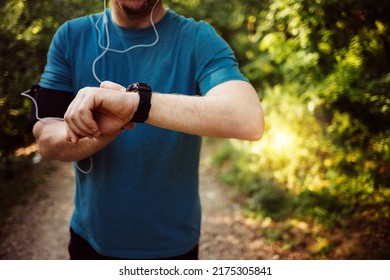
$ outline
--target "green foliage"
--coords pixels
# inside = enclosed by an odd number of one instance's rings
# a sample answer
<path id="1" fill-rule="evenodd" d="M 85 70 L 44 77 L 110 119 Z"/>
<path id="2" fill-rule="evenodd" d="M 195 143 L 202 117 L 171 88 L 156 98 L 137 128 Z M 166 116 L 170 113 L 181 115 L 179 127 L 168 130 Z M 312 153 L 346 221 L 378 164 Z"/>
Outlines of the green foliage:
<path id="1" fill-rule="evenodd" d="M 217 31 L 232 47 L 239 61 L 242 70 L 256 88 L 261 96 L 266 118 L 266 133 L 261 141 L 252 143 L 231 140 L 215 155 L 215 164 L 221 166 L 221 178 L 227 183 L 233 185 L 248 197 L 247 205 L 252 211 L 275 220 L 306 220 L 333 228 L 359 229 L 362 241 L 369 248 L 383 248 L 359 257 L 386 258 L 390 249 L 390 137 L 390 2 L 386 0 L 269 0 L 265 1 L 249 0 L 222 1 L 218 0 L 164 0 L 165 5 L 181 14 L 211 23 Z M 81 15 L 102 10 L 102 1 L 61 0 L 49 1 L 45 0 L 33 1 L 12 0 L 0 2 L 0 114 L 2 125 L 0 129 L 0 171 L 11 166 L 11 155 L 14 148 L 32 140 L 25 128 L 29 103 L 18 95 L 38 81 L 46 61 L 46 53 L 53 34 L 60 24 L 66 20 Z M 324 236 L 313 236 L 314 242 L 308 250 L 314 254 L 329 254 L 337 243 Z M 281 233 L 282 239 L 295 246 L 289 241 L 296 239 Z"/>
<path id="2" fill-rule="evenodd" d="M 300 219 L 312 219 L 329 227 L 345 227 L 358 229 L 372 246 L 386 246 L 390 232 L 390 155 L 389 151 L 390 145 L 390 5 L 389 1 L 283 0 L 271 0 L 253 14 L 256 18 L 254 28 L 246 34 L 253 46 L 248 49 L 246 62 L 242 69 L 261 93 L 266 119 L 266 133 L 259 143 L 245 143 L 233 140 L 229 152 L 225 151 L 225 157 L 230 164 L 223 163 L 226 182 L 236 186 L 247 194 L 252 209 L 275 219 L 281 211 L 279 202 L 285 206 L 291 216 Z M 289 201 L 281 196 L 274 209 L 263 202 L 265 196 L 271 200 L 283 188 Z M 381 238 L 371 238 L 374 231 L 381 232 Z M 383 254 L 378 253 L 372 258 L 384 258 Z M 274 186 L 275 193 L 269 192 L 269 186 Z"/>
<path id="3" fill-rule="evenodd" d="M 279 220 L 287 217 L 292 209 L 292 197 L 286 188 L 277 184 L 273 182 L 262 182 L 258 187 L 257 191 L 250 195 L 248 201 L 248 206 L 250 210 L 262 213 L 263 216 L 269 217 L 276 220 Z"/>
<path id="4" fill-rule="evenodd" d="M 0 131 L 0 175 L 11 176 L 11 156 L 15 148 L 22 146 L 32 141 L 32 134 L 26 127 L 30 103 L 19 94 L 37 83 L 46 63 L 46 54 L 53 35 L 57 28 L 66 20 L 90 12 L 102 9 L 101 1 L 84 1 L 78 0 L 66 1 L 62 0 L 50 1 L 33 1 L 12 0 L 0 2 L 0 38 L 1 42 L 0 49 L 0 114 L 1 124 Z"/>

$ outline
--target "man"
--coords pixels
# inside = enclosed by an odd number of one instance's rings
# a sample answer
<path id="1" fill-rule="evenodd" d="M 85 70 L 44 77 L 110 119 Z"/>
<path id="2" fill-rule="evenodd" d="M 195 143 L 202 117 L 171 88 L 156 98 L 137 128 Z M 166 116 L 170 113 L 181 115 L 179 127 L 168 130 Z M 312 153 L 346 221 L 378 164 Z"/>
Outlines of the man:
<path id="1" fill-rule="evenodd" d="M 103 14 L 92 15 L 70 21 L 61 26 L 54 37 L 48 55 L 48 61 L 39 85 L 38 96 L 39 113 L 43 116 L 64 116 L 65 122 L 53 119 L 41 119 L 35 123 L 33 130 L 40 152 L 44 158 L 75 162 L 76 183 L 75 206 L 71 221 L 71 238 L 69 248 L 71 259 L 196 259 L 200 232 L 201 214 L 198 190 L 198 170 L 201 136 L 206 136 L 255 140 L 261 137 L 264 127 L 262 110 L 256 92 L 239 71 L 232 51 L 208 24 L 185 18 L 164 7 L 161 0 L 111 0 L 111 9 L 105 10 Z"/>

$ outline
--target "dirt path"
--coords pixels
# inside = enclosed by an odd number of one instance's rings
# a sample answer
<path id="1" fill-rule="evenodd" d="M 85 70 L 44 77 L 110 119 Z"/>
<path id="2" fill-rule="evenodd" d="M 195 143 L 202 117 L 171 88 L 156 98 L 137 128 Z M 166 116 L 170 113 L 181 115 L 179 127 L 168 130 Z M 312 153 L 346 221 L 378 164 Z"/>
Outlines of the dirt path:
<path id="1" fill-rule="evenodd" d="M 68 239 L 68 227 L 73 205 L 74 178 L 71 164 L 55 162 L 56 171 L 52 173 L 44 184 L 40 185 L 35 193 L 22 205 L 14 207 L 0 230 L 0 259 L 68 259 L 67 247 Z M 203 209 L 203 217 L 202 234 L 200 244 L 200 259 L 276 259 L 281 258 L 274 249 L 267 247 L 264 239 L 259 236 L 259 226 L 252 222 L 243 215 L 239 206 L 231 201 L 226 189 L 215 179 L 214 173 L 207 163 L 208 157 L 204 148 L 201 163 L 201 194 Z"/>
<path id="2" fill-rule="evenodd" d="M 71 164 L 55 162 L 56 171 L 51 173 L 44 184 L 40 185 L 34 193 L 25 201 L 21 204 L 14 207 L 0 230 L 1 237 L 0 248 L 0 259 L 68 259 L 67 246 L 69 235 L 69 221 L 73 206 L 74 178 Z"/>

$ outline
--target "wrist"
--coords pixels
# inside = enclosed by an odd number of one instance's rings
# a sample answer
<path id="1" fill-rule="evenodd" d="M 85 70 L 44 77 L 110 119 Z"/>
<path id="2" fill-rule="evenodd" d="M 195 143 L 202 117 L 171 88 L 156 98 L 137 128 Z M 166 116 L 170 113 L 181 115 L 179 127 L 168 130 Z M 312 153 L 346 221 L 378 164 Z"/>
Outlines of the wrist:
<path id="1" fill-rule="evenodd" d="M 95 137 L 95 139 L 99 142 L 104 143 L 102 144 L 107 144 L 114 140 L 119 133 L 117 134 L 106 134 Z"/>
<path id="2" fill-rule="evenodd" d="M 127 95 L 128 99 L 128 104 L 130 104 L 131 111 L 129 115 L 128 113 L 128 118 L 129 118 L 127 123 L 130 123 L 136 112 L 140 102 L 140 98 L 139 94 L 129 93 L 131 92 L 126 92 L 125 94 Z"/>
<path id="3" fill-rule="evenodd" d="M 136 110 L 130 122 L 134 122 L 143 123 L 148 119 L 151 106 L 152 91 L 151 87 L 147 84 L 143 83 L 134 83 L 129 86 L 126 91 L 128 92 L 137 93 L 132 95 L 134 95 L 138 96 L 138 105 Z"/>

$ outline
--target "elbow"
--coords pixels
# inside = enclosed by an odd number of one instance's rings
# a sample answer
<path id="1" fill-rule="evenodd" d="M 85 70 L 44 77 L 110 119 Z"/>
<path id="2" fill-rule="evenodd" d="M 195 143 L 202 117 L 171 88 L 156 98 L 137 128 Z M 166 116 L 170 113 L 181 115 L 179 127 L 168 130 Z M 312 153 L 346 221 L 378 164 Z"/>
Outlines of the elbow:
<path id="1" fill-rule="evenodd" d="M 42 157 L 45 160 L 52 160 L 54 159 L 52 153 L 50 152 L 49 145 L 48 146 L 49 139 L 45 133 L 42 133 L 42 129 L 43 125 L 39 122 L 38 122 L 34 125 L 33 130 L 33 134 L 35 138 L 35 141 L 37 146 L 38 152 Z"/>
<path id="2" fill-rule="evenodd" d="M 47 161 L 54 160 L 55 158 L 52 152 L 50 152 L 50 149 L 44 144 L 42 140 L 36 139 L 37 146 L 39 154 L 41 155 L 44 160 L 49 160 Z"/>
<path id="3" fill-rule="evenodd" d="M 42 139 L 36 140 L 38 151 L 44 160 L 51 161 L 56 160 L 64 162 L 71 162 L 75 160 L 66 153 L 64 153 L 64 149 L 62 149 L 52 145 L 51 144 L 49 140 Z"/>
<path id="4" fill-rule="evenodd" d="M 245 123 L 245 125 L 242 125 L 242 130 L 239 137 L 242 140 L 253 141 L 257 141 L 261 139 L 264 133 L 265 124 L 263 112 L 261 106 L 260 106 L 258 111 L 256 113 L 252 114 L 248 114 Z"/>
<path id="5" fill-rule="evenodd" d="M 33 131 L 34 136 L 37 147 L 38 152 L 44 160 L 52 160 L 52 157 L 51 157 L 49 152 L 48 151 L 47 145 L 45 145 L 45 141 L 44 137 L 37 133 L 38 129 L 35 128 L 39 126 L 37 125 L 35 125 Z"/>
<path id="6" fill-rule="evenodd" d="M 33 128 L 33 132 L 39 153 L 44 160 L 52 161 L 50 160 L 71 161 L 64 157 L 64 151 L 58 143 L 52 135 L 56 133 L 48 133 L 45 129 L 45 124 L 39 121 L 35 124 Z"/>
<path id="7" fill-rule="evenodd" d="M 247 125 L 245 130 L 242 135 L 242 140 L 253 141 L 257 141 L 261 139 L 264 133 L 264 120 L 262 116 L 261 118 L 252 121 L 251 124 Z"/>
<path id="8" fill-rule="evenodd" d="M 257 141 L 261 139 L 264 133 L 265 128 L 265 124 L 264 115 L 263 109 L 259 99 L 258 99 L 257 95 L 253 94 L 253 99 L 248 103 L 251 104 L 247 106 L 247 110 L 241 111 L 242 118 L 245 124 L 243 127 L 242 140 L 253 141 Z"/>
<path id="9" fill-rule="evenodd" d="M 262 129 L 255 129 L 257 130 L 253 130 L 251 134 L 249 134 L 247 139 L 245 140 L 252 141 L 257 141 L 261 139 L 263 135 L 264 130 Z"/>

